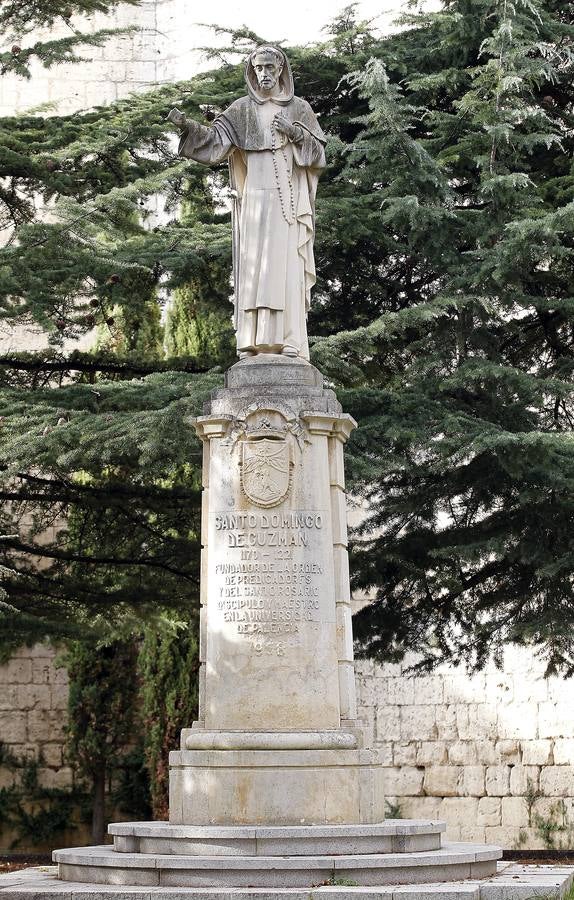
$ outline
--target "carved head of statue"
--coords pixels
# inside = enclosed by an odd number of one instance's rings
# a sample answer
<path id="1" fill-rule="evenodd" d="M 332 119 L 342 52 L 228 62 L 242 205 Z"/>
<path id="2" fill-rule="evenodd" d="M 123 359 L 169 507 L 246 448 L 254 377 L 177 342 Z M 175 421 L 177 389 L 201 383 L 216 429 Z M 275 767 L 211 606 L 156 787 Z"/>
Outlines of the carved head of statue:
<path id="1" fill-rule="evenodd" d="M 249 93 L 257 102 L 261 103 L 273 96 L 274 98 L 278 96 L 283 103 L 293 98 L 293 80 L 290 65 L 283 51 L 270 45 L 263 45 L 256 48 L 247 59 L 245 75 Z"/>

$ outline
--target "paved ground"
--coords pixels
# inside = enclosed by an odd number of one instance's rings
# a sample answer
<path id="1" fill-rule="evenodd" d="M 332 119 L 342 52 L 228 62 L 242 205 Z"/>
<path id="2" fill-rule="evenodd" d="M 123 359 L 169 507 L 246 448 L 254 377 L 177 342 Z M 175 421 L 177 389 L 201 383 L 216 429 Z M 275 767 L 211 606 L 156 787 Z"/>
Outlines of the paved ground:
<path id="1" fill-rule="evenodd" d="M 85 884 L 58 881 L 56 866 L 49 866 L 24 869 L 0 875 L 0 900 L 56 900 L 158 900 L 165 895 L 168 900 L 313 900 L 324 896 L 326 900 L 529 900 L 533 898 L 560 898 L 570 889 L 574 878 L 574 867 L 561 865 L 526 865 L 504 862 L 499 864 L 497 875 L 480 881 L 375 888 L 340 885 L 324 885 L 307 890 L 298 888 L 291 889 L 245 888 L 232 889 L 176 888 L 155 887 L 151 888 Z"/>

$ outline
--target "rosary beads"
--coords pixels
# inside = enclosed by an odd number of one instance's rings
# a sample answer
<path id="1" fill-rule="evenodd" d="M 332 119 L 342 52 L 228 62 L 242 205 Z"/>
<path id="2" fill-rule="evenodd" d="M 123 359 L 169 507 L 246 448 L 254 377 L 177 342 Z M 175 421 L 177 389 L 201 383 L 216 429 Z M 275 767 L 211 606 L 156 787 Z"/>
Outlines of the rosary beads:
<path id="1" fill-rule="evenodd" d="M 285 199 L 282 188 L 277 157 L 276 136 L 275 122 L 271 122 L 271 128 L 272 144 L 271 149 L 275 179 L 279 195 L 282 214 L 285 221 L 290 225 L 294 223 L 296 218 L 294 194 L 293 182 L 289 172 L 289 164 L 285 150 L 281 147 L 279 148 L 285 164 L 285 169 L 289 190 L 289 211 L 286 210 Z"/>

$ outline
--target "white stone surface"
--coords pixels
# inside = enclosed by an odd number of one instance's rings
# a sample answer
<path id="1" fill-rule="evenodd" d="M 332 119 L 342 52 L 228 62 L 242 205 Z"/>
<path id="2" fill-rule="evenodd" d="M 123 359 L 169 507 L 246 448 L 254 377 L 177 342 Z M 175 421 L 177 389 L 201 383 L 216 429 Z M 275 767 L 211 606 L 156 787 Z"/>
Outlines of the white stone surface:
<path id="1" fill-rule="evenodd" d="M 306 323 L 311 291 L 316 279 L 313 251 L 316 189 L 319 174 L 326 164 L 324 147 L 326 138 L 310 105 L 296 95 L 290 63 L 283 49 L 267 45 L 256 48 L 248 58 L 245 68 L 246 92 L 221 113 L 211 126 L 189 119 L 177 108 L 169 113 L 168 119 L 182 130 L 179 151 L 180 155 L 206 165 L 218 164 L 228 159 L 233 187 L 233 229 L 234 321 L 238 354 L 284 353 L 292 357 L 310 359 Z M 346 534 L 346 516 L 343 508 L 341 524 Z"/>
<path id="2" fill-rule="evenodd" d="M 357 735 L 338 730 L 326 731 L 287 732 L 211 731 L 194 728 L 182 729 L 181 742 L 182 750 L 307 750 L 356 749 L 358 744 Z"/>
<path id="3" fill-rule="evenodd" d="M 571 775 L 574 758 L 573 718 L 568 682 L 558 678 L 543 678 L 543 665 L 526 649 L 506 648 L 503 672 L 490 667 L 474 677 L 443 667 L 427 679 L 407 675 L 406 668 L 417 660 L 408 657 L 403 664 L 380 665 L 362 660 L 357 663 L 358 716 L 365 722 L 365 734 L 373 736 L 372 745 L 381 748 L 389 775 L 386 794 L 400 806 L 400 814 L 412 816 L 436 816 L 447 821 L 450 838 L 503 841 L 505 846 L 544 847 L 542 833 L 534 827 L 535 815 L 547 817 L 550 804 L 563 799 L 569 824 L 574 822 L 574 782 Z M 527 793 L 530 785 L 541 793 L 528 818 Z M 506 805 L 505 822 L 502 826 L 502 800 L 507 798 L 517 802 Z M 423 783 L 411 776 L 413 768 L 422 767 Z M 520 708 L 519 718 L 513 710 L 515 702 Z M 557 840 L 568 841 L 566 834 Z"/>
<path id="4" fill-rule="evenodd" d="M 343 445 L 354 425 L 330 390 L 324 390 L 321 373 L 304 360 L 266 353 L 237 362 L 226 375 L 226 386 L 216 392 L 195 425 L 204 443 L 203 469 L 201 631 L 199 720 L 182 733 L 182 750 L 170 753 L 170 821 L 174 824 L 219 825 L 282 825 L 381 822 L 385 816 L 380 753 L 364 749 L 361 724 L 349 716 L 356 710 L 347 558 L 343 460 Z"/>
<path id="5" fill-rule="evenodd" d="M 281 825 L 347 823 L 375 823 L 384 820 L 384 802 L 382 771 L 375 750 L 302 750 L 296 751 L 268 750 L 264 751 L 176 751 L 170 754 L 170 821 L 175 824 L 277 824 Z"/>
<path id="6" fill-rule="evenodd" d="M 336 611 L 328 452 L 329 436 L 337 431 L 337 411 L 321 426 L 300 421 L 300 413 L 315 402 L 321 414 L 321 396 L 315 396 L 312 367 L 301 362 L 308 384 L 274 386 L 272 379 L 292 379 L 295 365 L 275 356 L 273 366 L 266 366 L 267 384 L 256 384 L 245 394 L 240 388 L 225 390 L 212 403 L 212 413 L 198 419 L 198 429 L 209 447 L 204 498 L 207 527 L 202 539 L 207 560 L 207 596 L 203 612 L 207 619 L 205 694 L 200 701 L 206 730 L 322 730 L 340 728 Z M 267 432 L 270 438 L 264 449 L 282 451 L 285 457 L 267 465 L 283 465 L 287 482 L 292 482 L 284 499 L 268 508 L 254 503 L 245 493 L 242 473 L 256 463 L 249 454 L 257 452 Z M 248 359 L 237 365 L 252 373 L 256 365 Z M 300 429 L 305 438 L 299 442 L 289 429 Z M 283 476 L 275 469 L 277 482 Z"/>
<path id="7" fill-rule="evenodd" d="M 351 854 L 292 856 L 190 856 L 118 853 L 107 846 L 54 851 L 53 858 L 59 865 L 60 876 L 64 881 L 74 880 L 104 884 L 141 884 L 190 887 L 236 887 L 247 886 L 276 887 L 302 886 L 313 887 L 331 880 L 343 879 L 363 885 L 410 884 L 486 877 L 496 872 L 496 861 L 501 855 L 499 848 L 480 845 L 453 843 L 436 850 L 415 852 L 372 854 Z"/>
<path id="8" fill-rule="evenodd" d="M 106 104 L 127 96 L 130 92 L 151 88 L 158 84 L 189 76 L 189 43 L 180 24 L 186 17 L 185 0 L 144 0 L 138 8 L 121 7 L 110 15 L 97 14 L 88 18 L 78 17 L 73 19 L 73 26 L 84 32 L 135 26 L 135 34 L 112 37 L 101 47 L 83 47 L 79 54 L 87 60 L 79 64 L 67 64 L 47 69 L 36 63 L 32 67 L 32 78 L 28 80 L 8 74 L 3 77 L 0 87 L 0 113 L 4 115 L 47 104 L 54 113 L 65 114 L 96 105 Z M 37 30 L 27 39 L 32 42 L 69 36 L 70 28 L 63 21 L 47 31 Z M 201 65 L 196 56 L 192 66 L 196 72 Z M 25 38 L 20 44 L 28 45 Z"/>
<path id="9" fill-rule="evenodd" d="M 107 829 L 114 838 L 114 851 L 128 853 L 189 855 L 198 856 L 214 855 L 221 856 L 299 856 L 337 854 L 401 853 L 439 849 L 445 826 L 442 822 L 421 822 L 405 820 L 392 820 L 375 825 L 364 825 L 273 827 L 242 827 L 176 826 L 165 822 L 147 823 L 114 823 Z"/>

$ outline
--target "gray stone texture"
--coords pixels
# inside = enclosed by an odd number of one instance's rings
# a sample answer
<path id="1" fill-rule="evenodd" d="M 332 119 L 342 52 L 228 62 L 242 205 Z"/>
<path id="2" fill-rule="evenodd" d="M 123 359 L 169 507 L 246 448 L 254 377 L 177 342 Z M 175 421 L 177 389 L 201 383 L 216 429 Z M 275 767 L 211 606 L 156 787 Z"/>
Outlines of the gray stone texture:
<path id="1" fill-rule="evenodd" d="M 308 361 L 267 353 L 242 359 L 226 373 L 225 387 L 215 391 L 194 424 L 204 444 L 203 469 L 200 689 L 198 721 L 182 732 L 182 750 L 170 752 L 170 823 L 200 825 L 308 825 L 376 823 L 385 819 L 381 753 L 364 747 L 362 730 L 357 722 L 348 567 L 343 446 L 356 423 L 343 411 L 332 390 L 324 388 L 322 375 Z"/>
<path id="2" fill-rule="evenodd" d="M 488 877 L 496 873 L 501 851 L 496 847 L 457 843 L 448 844 L 441 848 L 425 852 L 344 854 L 340 851 L 346 842 L 342 836 L 338 855 L 262 856 L 186 856 L 134 853 L 118 853 L 108 846 L 71 849 L 55 851 L 53 856 L 63 880 L 116 885 L 155 885 L 174 887 L 236 888 L 253 886 L 273 888 L 282 887 L 303 887 L 312 888 L 330 881 L 343 881 L 364 886 L 418 884 Z"/>
<path id="3" fill-rule="evenodd" d="M 574 795 L 570 794 L 571 768 L 574 757 L 574 736 L 527 739 L 487 738 L 479 727 L 472 740 L 459 738 L 454 721 L 451 740 L 445 741 L 437 731 L 434 737 L 405 741 L 400 734 L 400 712 L 405 704 L 399 701 L 414 699 L 416 689 L 420 698 L 427 678 L 406 679 L 405 695 L 401 694 L 398 682 L 401 666 L 381 667 L 359 660 L 357 680 L 359 716 L 365 723 L 366 736 L 371 734 L 385 769 L 386 796 L 400 804 L 402 815 L 446 820 L 449 838 L 493 842 L 511 848 L 523 833 L 525 847 L 543 847 L 541 838 L 528 823 L 528 812 L 524 796 L 528 778 L 544 794 L 533 809 L 546 817 L 551 803 L 563 798 L 569 811 L 574 803 Z M 47 786 L 68 784 L 72 775 L 62 760 L 63 739 L 60 725 L 52 732 L 49 717 L 57 712 L 60 723 L 64 723 L 67 694 L 67 672 L 54 666 L 55 650 L 42 644 L 32 648 L 21 648 L 8 665 L 0 666 L 0 736 L 15 753 L 34 756 L 41 750 L 43 761 L 39 776 Z M 518 689 L 535 697 L 550 697 L 553 706 L 563 706 L 569 691 L 568 683 L 556 678 L 545 681 L 524 653 L 513 651 L 507 655 L 507 674 L 492 672 L 477 676 L 480 692 L 475 686 L 475 678 L 463 678 L 448 671 L 431 679 L 432 691 L 439 685 L 436 702 L 428 704 L 433 722 L 445 722 L 453 709 L 487 703 L 497 710 L 498 721 L 505 717 L 509 708 L 505 699 L 517 689 L 518 682 L 527 682 Z M 452 767 L 463 773 L 455 796 L 425 791 L 424 783 L 437 785 L 437 771 Z M 33 707 L 19 708 L 20 689 L 34 691 L 41 685 L 49 689 Z M 7 769 L 0 769 L 0 786 L 9 786 L 14 781 Z M 538 721 L 540 701 L 532 699 L 528 713 Z M 492 793 L 495 784 L 506 784 L 508 775 L 508 794 Z M 14 836 L 4 830 L 0 846 L 7 848 Z M 561 733 L 572 728 L 569 718 L 556 731 Z M 73 840 L 81 843 L 86 838 L 80 833 Z M 451 701 L 446 707 L 441 700 L 447 694 Z M 502 778 L 493 778 L 496 769 L 502 770 Z M 390 681 L 393 704 L 388 703 Z M 486 794 L 487 769 L 490 792 Z M 474 721 L 479 714 L 471 712 Z M 398 721 L 393 734 L 393 721 Z"/>
<path id="4" fill-rule="evenodd" d="M 527 900 L 532 897 L 562 898 L 572 885 L 573 868 L 561 866 L 524 866 L 499 862 L 497 873 L 490 877 L 464 882 L 384 886 L 373 888 L 331 883 L 313 888 L 313 897 L 321 896 L 333 900 L 438 900 Z M 167 900 L 310 900 L 309 890 L 293 888 L 213 888 L 172 888 L 164 886 L 128 886 L 92 885 L 59 881 L 56 876 L 57 867 L 44 867 L 0 875 L 0 894 L 10 900 L 44 900 L 153 900 L 161 898 Z"/>
<path id="5" fill-rule="evenodd" d="M 114 838 L 114 850 L 120 853 L 166 854 L 200 856 L 295 856 L 337 854 L 356 854 L 407 853 L 440 849 L 441 835 L 445 828 L 444 823 L 389 820 L 378 825 L 283 827 L 208 827 L 180 826 L 163 823 L 115 823 L 109 826 L 109 832 Z"/>

